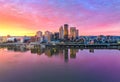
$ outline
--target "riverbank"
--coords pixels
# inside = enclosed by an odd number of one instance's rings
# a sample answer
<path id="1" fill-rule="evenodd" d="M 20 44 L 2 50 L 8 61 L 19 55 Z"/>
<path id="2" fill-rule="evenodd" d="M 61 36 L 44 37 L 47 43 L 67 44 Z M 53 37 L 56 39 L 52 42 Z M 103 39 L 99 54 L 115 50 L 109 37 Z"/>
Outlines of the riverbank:
<path id="1" fill-rule="evenodd" d="M 0 43 L 0 46 L 7 46 L 5 47 L 10 46 L 23 47 L 24 48 L 31 49 L 36 47 L 40 47 L 39 46 L 43 48 L 50 48 L 54 47 L 63 48 L 77 48 L 88 49 L 92 48 L 97 49 L 120 49 L 120 44 L 75 44 L 69 43 L 71 44 L 67 43 L 62 44 L 64 43 L 51 44 L 49 43 L 50 44 L 46 43 L 39 43 L 36 42 L 32 43 Z"/>

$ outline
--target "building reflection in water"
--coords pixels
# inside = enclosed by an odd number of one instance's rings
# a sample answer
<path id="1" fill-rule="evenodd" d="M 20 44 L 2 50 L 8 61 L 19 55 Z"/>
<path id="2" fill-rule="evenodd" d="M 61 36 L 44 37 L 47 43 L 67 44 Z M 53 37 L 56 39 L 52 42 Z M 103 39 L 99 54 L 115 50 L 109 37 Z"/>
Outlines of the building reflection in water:
<path id="1" fill-rule="evenodd" d="M 75 59 L 77 54 L 79 51 L 80 50 L 82 49 L 76 49 L 72 48 L 74 49 L 69 49 L 65 48 L 63 49 L 55 47 L 53 48 L 42 48 L 39 46 L 38 46 L 34 48 L 29 51 L 34 54 L 40 55 L 44 54 L 49 57 L 56 56 L 58 56 L 64 59 L 65 62 L 68 62 L 70 57 L 70 59 Z M 19 51 L 20 52 L 25 52 L 30 50 L 23 48 L 25 47 L 17 47 L 9 46 L 8 45 L 7 50 L 9 50 L 17 52 Z M 94 49 L 89 49 L 90 54 L 91 53 L 94 53 Z"/>
<path id="2" fill-rule="evenodd" d="M 23 47 L 17 47 L 11 46 L 7 46 L 7 50 L 17 52 L 25 52 L 29 50 Z"/>
<path id="3" fill-rule="evenodd" d="M 73 59 L 73 58 L 76 58 L 76 54 L 79 51 L 79 49 L 67 49 L 66 47 L 65 49 L 60 49 L 60 48 L 57 48 L 57 47 L 55 48 L 55 47 L 54 48 L 45 48 L 45 49 L 44 48 L 34 48 L 34 49 L 31 49 L 31 53 L 36 53 L 40 55 L 41 54 L 45 53 L 46 56 L 51 57 L 56 55 L 61 57 L 64 58 L 64 61 L 67 62 L 69 61 L 69 58 L 72 58 Z M 70 51 L 70 55 L 69 55 L 69 51 Z M 70 57 L 69 57 L 70 56 Z"/>
<path id="4" fill-rule="evenodd" d="M 79 50 L 80 49 L 70 49 L 70 58 L 76 58 L 76 55 Z"/>
<path id="5" fill-rule="evenodd" d="M 91 53 L 94 53 L 94 49 L 89 49 L 90 54 Z"/>
<path id="6" fill-rule="evenodd" d="M 66 62 L 68 62 L 69 58 L 68 60 L 69 57 L 68 56 L 68 49 L 64 49 L 63 53 L 65 61 Z"/>

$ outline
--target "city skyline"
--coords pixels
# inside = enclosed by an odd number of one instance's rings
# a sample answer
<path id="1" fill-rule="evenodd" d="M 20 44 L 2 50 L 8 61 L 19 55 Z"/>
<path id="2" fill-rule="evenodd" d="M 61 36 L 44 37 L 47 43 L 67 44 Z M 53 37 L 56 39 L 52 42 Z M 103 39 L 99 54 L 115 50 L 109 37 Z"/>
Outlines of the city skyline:
<path id="1" fill-rule="evenodd" d="M 70 25 L 70 26 L 74 26 L 78 28 L 80 36 L 81 35 L 115 35 L 119 36 L 120 34 L 120 15 L 119 17 L 120 11 L 119 12 L 120 6 L 119 8 L 120 1 L 118 0 L 110 0 L 112 1 L 106 0 L 99 0 L 101 1 L 95 0 L 51 0 L 27 0 L 10 0 L 4 1 L 6 0 L 0 0 L 0 24 L 0 36 L 5 36 L 9 34 L 10 35 L 15 36 L 34 35 L 35 35 L 36 31 L 42 30 L 40 31 L 44 32 L 47 30 L 49 30 L 53 32 L 57 32 L 58 31 L 60 26 L 66 23 Z"/>
<path id="2" fill-rule="evenodd" d="M 25 33 L 22 35 L 17 35 L 7 34 L 2 36 L 8 36 L 6 37 L 13 36 L 19 36 L 17 37 L 22 36 L 37 36 L 37 37 L 46 35 L 46 32 L 48 35 L 51 34 L 59 33 L 59 38 L 63 39 L 64 37 L 65 39 L 65 35 L 69 37 L 82 36 L 102 36 L 100 35 L 105 36 L 118 36 L 120 35 L 115 35 L 105 34 L 107 35 L 102 34 L 90 35 L 82 35 L 77 27 L 73 26 L 71 26 L 68 24 L 64 24 L 60 26 L 59 27 L 56 31 L 47 30 L 47 29 L 43 31 L 42 30 L 38 30 L 32 33 Z M 16 31 L 17 33 L 17 30 Z M 1 35 L 0 34 L 0 36 L 1 36 Z"/>

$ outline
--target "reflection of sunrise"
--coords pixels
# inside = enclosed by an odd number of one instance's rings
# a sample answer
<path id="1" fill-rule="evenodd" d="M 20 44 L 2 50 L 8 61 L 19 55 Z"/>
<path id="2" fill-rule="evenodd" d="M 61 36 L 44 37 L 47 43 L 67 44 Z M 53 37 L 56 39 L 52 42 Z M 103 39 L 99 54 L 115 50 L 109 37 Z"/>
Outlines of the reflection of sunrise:
<path id="1" fill-rule="evenodd" d="M 65 23 L 71 24 L 69 25 L 72 26 L 76 26 L 80 31 L 80 35 L 97 35 L 101 34 L 108 35 L 120 35 L 120 23 L 119 25 L 120 19 L 120 13 L 119 9 L 120 9 L 119 5 L 120 1 L 116 0 L 116 1 L 103 0 L 97 1 L 99 0 L 64 0 L 66 1 L 60 0 L 17 0 L 0 0 L 0 35 L 8 35 L 6 34 L 15 35 L 34 35 L 34 33 L 38 30 L 44 31 L 49 29 L 51 31 L 58 31 L 59 27 Z"/>

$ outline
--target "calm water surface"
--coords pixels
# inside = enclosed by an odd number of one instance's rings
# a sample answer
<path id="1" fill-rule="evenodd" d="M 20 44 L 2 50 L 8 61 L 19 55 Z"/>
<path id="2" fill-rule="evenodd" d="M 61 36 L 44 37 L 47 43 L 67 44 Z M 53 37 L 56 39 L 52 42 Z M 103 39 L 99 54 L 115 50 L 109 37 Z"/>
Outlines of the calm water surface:
<path id="1" fill-rule="evenodd" d="M 22 50 L 21 51 L 14 49 L 9 49 L 1 48 L 0 51 L 0 82 L 120 82 L 120 50 L 90 50 L 70 49 L 46 49 L 40 50 L 42 49 L 36 50 L 34 49 L 30 51 L 26 51 Z"/>

